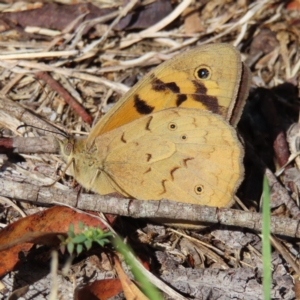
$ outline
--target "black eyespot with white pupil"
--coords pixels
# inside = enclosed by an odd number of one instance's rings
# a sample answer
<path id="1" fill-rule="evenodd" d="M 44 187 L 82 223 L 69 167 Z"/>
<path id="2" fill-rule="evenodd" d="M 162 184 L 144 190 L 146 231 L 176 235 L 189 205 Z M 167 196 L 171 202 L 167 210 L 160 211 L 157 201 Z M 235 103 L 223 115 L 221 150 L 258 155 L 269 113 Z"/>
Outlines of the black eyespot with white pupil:
<path id="1" fill-rule="evenodd" d="M 195 193 L 198 195 L 200 195 L 204 192 L 204 188 L 203 185 L 197 185 L 196 187 L 195 185 L 194 191 L 195 189 Z"/>
<path id="2" fill-rule="evenodd" d="M 206 79 L 210 77 L 210 70 L 207 68 L 204 67 L 200 68 L 197 72 L 198 78 L 202 79 Z"/>
<path id="3" fill-rule="evenodd" d="M 172 122 L 173 123 L 169 123 L 168 128 L 173 131 L 177 129 L 177 124 Z"/>

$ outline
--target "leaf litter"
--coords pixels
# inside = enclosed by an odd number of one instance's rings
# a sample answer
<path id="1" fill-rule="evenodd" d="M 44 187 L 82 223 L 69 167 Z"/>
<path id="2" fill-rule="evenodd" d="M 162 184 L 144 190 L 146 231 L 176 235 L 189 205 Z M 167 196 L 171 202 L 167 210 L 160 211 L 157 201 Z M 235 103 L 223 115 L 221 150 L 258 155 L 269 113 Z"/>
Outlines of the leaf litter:
<path id="1" fill-rule="evenodd" d="M 89 1 L 66 1 L 45 3 L 24 1 L 16 2 L 7 1 L 0 4 L 0 120 L 2 137 L 25 136 L 41 136 L 49 134 L 35 129 L 15 130 L 21 124 L 38 125 L 42 128 L 58 126 L 71 134 L 88 133 L 93 125 L 85 118 L 85 112 L 95 124 L 129 88 L 155 66 L 180 52 L 198 45 L 215 42 L 231 43 L 238 48 L 253 74 L 252 88 L 238 128 L 246 147 L 245 167 L 247 176 L 237 194 L 249 211 L 259 211 L 264 167 L 275 173 L 289 161 L 278 180 L 282 190 L 275 188 L 271 191 L 272 213 L 283 218 L 298 218 L 297 207 L 291 211 L 289 205 L 280 201 L 284 195 L 297 203 L 299 196 L 299 173 L 297 152 L 299 152 L 299 133 L 297 129 L 299 112 L 299 30 L 300 22 L 298 1 L 277 2 L 271 1 L 174 1 Z M 126 237 L 141 260 L 148 263 L 158 276 L 188 298 L 205 299 L 262 299 L 261 277 L 262 273 L 261 240 L 258 234 L 240 228 L 224 227 L 208 228 L 203 231 L 174 231 L 160 225 L 122 219 L 116 226 L 118 232 Z M 21 154 L 14 156 L 3 153 L 0 157 L 2 179 L 41 185 L 55 180 L 63 164 L 59 155 L 43 153 Z M 33 243 L 18 253 L 26 257 L 27 262 L 14 273 L 11 268 L 2 280 L 3 286 L 0 293 L 8 295 L 15 289 L 28 285 L 33 289 L 25 289 L 23 296 L 27 300 L 42 289 L 45 295 L 50 292 L 48 261 L 52 258 L 48 246 L 32 247 Z M 279 243 L 285 250 L 275 247 L 272 253 L 273 280 L 272 298 L 291 299 L 297 297 L 298 273 L 297 258 L 299 254 L 296 240 L 280 237 Z M 58 288 L 68 300 L 67 290 L 72 296 L 72 285 L 90 284 L 95 280 L 110 279 L 116 275 L 107 255 L 99 250 L 76 259 L 66 278 L 57 275 L 60 284 Z M 3 228 L 21 219 L 20 209 L 28 216 L 42 213 L 45 208 L 7 198 L 0 197 L 1 224 Z M 51 77 L 60 86 L 57 90 L 36 75 Z M 56 184 L 57 188 L 72 187 L 71 178 L 65 178 Z M 15 286 L 10 279 L 12 275 L 26 283 Z M 40 218 L 39 231 L 52 220 Z M 67 103 L 69 96 L 77 104 L 72 108 Z M 83 299 L 92 290 L 86 289 L 80 294 Z M 9 262 L 13 265 L 20 261 L 18 257 Z M 66 223 L 71 222 L 73 218 L 67 216 Z M 291 153 L 296 160 L 288 161 Z M 21 234 L 25 234 L 25 228 L 20 227 Z M 99 293 L 93 284 L 94 295 Z M 54 232 L 60 229 L 53 225 Z M 291 265 L 291 257 L 296 265 Z M 32 268 L 37 264 L 41 268 Z"/>

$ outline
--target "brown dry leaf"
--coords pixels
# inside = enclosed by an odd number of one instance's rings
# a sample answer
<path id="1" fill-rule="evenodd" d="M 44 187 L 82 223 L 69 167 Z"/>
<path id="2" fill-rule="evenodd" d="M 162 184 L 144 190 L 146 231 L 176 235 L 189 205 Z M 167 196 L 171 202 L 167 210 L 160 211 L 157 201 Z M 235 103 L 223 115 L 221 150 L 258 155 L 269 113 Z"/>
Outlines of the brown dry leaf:
<path id="1" fill-rule="evenodd" d="M 286 8 L 289 10 L 300 10 L 300 1 L 298 0 L 293 0 L 295 1 L 291 1 L 287 4 Z"/>
<path id="2" fill-rule="evenodd" d="M 3 13 L 1 16 L 2 21 L 9 25 L 12 29 L 15 26 L 19 26 L 22 28 L 29 26 L 45 28 L 49 29 L 62 30 L 66 28 L 70 23 L 78 17 L 84 14 L 88 14 L 82 19 L 82 22 L 88 20 L 94 19 L 101 16 L 105 15 L 114 11 L 115 9 L 106 8 L 102 9 L 90 3 L 85 4 L 67 5 L 60 5 L 56 3 L 45 3 L 39 8 L 29 10 Z M 89 28 L 83 32 L 86 33 Z"/>
<path id="3" fill-rule="evenodd" d="M 19 261 L 19 253 L 29 251 L 33 245 L 33 238 L 30 234 L 26 243 L 22 238 L 22 244 L 20 238 L 29 233 L 33 233 L 38 232 L 38 237 L 41 238 L 43 233 L 47 233 L 60 232 L 64 233 L 68 231 L 71 222 L 74 226 L 74 233 L 78 232 L 78 224 L 80 220 L 84 225 L 96 227 L 99 226 L 103 229 L 104 225 L 97 220 L 97 219 L 82 213 L 82 214 L 76 212 L 69 208 L 56 206 L 47 210 L 29 216 L 9 225 L 0 232 L 0 246 L 13 243 L 18 244 L 6 250 L 0 251 L 0 276 L 1 276 L 13 269 Z M 31 243 L 27 243 L 30 239 Z"/>
<path id="4" fill-rule="evenodd" d="M 113 297 L 117 295 L 121 292 L 122 292 L 122 287 L 121 283 L 119 279 L 105 279 L 103 280 L 99 280 L 94 282 L 75 292 L 75 300 L 83 300 L 87 299 L 92 300 L 99 300 L 97 299 L 105 300 Z"/>
<path id="5" fill-rule="evenodd" d="M 159 0 L 153 2 L 148 5 L 140 7 L 134 12 L 127 14 L 127 16 L 121 19 L 119 23 L 113 28 L 116 30 L 125 30 L 140 29 L 144 29 L 150 27 L 158 22 L 170 13 L 171 13 L 173 9 L 170 0 Z"/>
<path id="6" fill-rule="evenodd" d="M 184 25 L 184 29 L 186 34 L 190 34 L 202 32 L 204 31 L 204 27 L 201 21 L 199 14 L 199 12 L 191 8 L 187 8 L 185 12 Z"/>
<path id="7" fill-rule="evenodd" d="M 277 39 L 276 38 L 276 34 L 268 28 L 264 28 L 260 30 L 260 31 L 254 38 L 251 44 L 250 51 L 251 56 L 256 56 L 258 52 L 261 52 L 265 54 L 272 52 L 279 44 Z"/>
<path id="8" fill-rule="evenodd" d="M 19 245 L 23 243 L 30 243 L 44 245 L 50 245 L 48 246 L 56 245 L 60 243 L 60 239 L 56 236 L 60 235 L 64 235 L 64 233 L 58 232 L 46 232 L 48 233 L 42 232 L 30 232 L 23 234 L 21 237 L 17 238 L 11 242 L 0 245 L 0 251 L 6 250 L 17 245 Z"/>
<path id="9" fill-rule="evenodd" d="M 125 296 L 127 300 L 149 300 L 136 286 L 130 279 L 123 270 L 117 258 L 115 258 L 115 268 L 118 274 L 120 281 L 122 285 Z"/>

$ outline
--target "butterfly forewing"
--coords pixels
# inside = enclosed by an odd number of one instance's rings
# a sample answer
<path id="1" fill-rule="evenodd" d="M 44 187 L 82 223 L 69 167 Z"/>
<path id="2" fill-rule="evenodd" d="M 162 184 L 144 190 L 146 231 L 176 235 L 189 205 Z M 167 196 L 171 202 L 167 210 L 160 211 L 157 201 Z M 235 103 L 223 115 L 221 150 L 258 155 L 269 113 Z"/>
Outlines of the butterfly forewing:
<path id="1" fill-rule="evenodd" d="M 234 120 L 232 125 L 236 126 L 244 105 L 244 101 L 248 94 L 249 84 L 249 70 L 243 67 L 239 53 L 235 48 L 228 44 L 212 44 L 208 45 L 204 45 L 182 53 L 163 63 L 148 74 L 122 97 L 118 102 L 95 126 L 88 137 L 87 144 L 91 144 L 96 137 L 104 133 L 121 126 L 141 117 L 163 109 L 175 107 L 192 108 L 212 111 L 212 112 L 220 115 L 227 121 Z M 243 83 L 243 95 L 239 95 L 239 111 L 235 111 L 236 117 L 232 118 L 233 109 L 236 105 L 237 98 L 241 83 Z M 245 81 L 242 77 L 246 77 Z"/>

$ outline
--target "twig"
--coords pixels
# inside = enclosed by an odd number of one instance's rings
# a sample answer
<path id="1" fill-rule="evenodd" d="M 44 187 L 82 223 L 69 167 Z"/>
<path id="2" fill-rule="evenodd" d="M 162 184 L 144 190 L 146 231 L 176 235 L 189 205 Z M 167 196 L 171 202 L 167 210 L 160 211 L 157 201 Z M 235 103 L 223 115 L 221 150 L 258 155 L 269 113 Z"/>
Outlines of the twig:
<path id="1" fill-rule="evenodd" d="M 148 37 L 149 33 L 151 36 L 151 34 L 160 30 L 169 24 L 182 14 L 183 11 L 191 4 L 192 0 L 184 0 L 166 17 L 159 22 L 143 31 L 137 34 L 130 35 L 125 39 L 122 40 L 119 48 L 122 49 L 127 47 L 135 43 L 136 43 L 144 38 Z"/>
<path id="2" fill-rule="evenodd" d="M 71 106 L 86 123 L 91 124 L 92 124 L 92 118 L 86 111 L 69 93 L 56 81 L 48 74 L 45 72 L 39 72 L 35 74 L 35 75 L 37 79 L 40 79 L 44 81 L 54 90 Z"/>
<path id="3" fill-rule="evenodd" d="M 65 203 L 74 207 L 77 203 L 77 208 L 81 209 L 132 217 L 135 218 L 150 218 L 154 220 L 167 222 L 175 224 L 176 219 L 178 223 L 201 224 L 205 223 L 214 224 L 220 224 L 230 226 L 237 226 L 254 230 L 260 233 L 262 226 L 261 213 L 247 212 L 231 209 L 211 207 L 176 202 L 168 200 L 153 201 L 133 200 L 121 198 L 117 196 L 107 195 L 106 196 L 86 194 L 81 194 L 78 200 L 78 194 L 71 191 L 64 191 L 46 187 L 40 187 L 29 184 L 14 182 L 8 180 L 0 179 L 0 195 L 6 197 L 13 198 L 20 201 L 29 201 L 38 204 L 53 204 L 58 202 Z M 300 238 L 300 221 L 287 218 L 271 217 L 271 233 L 297 238 Z"/>

